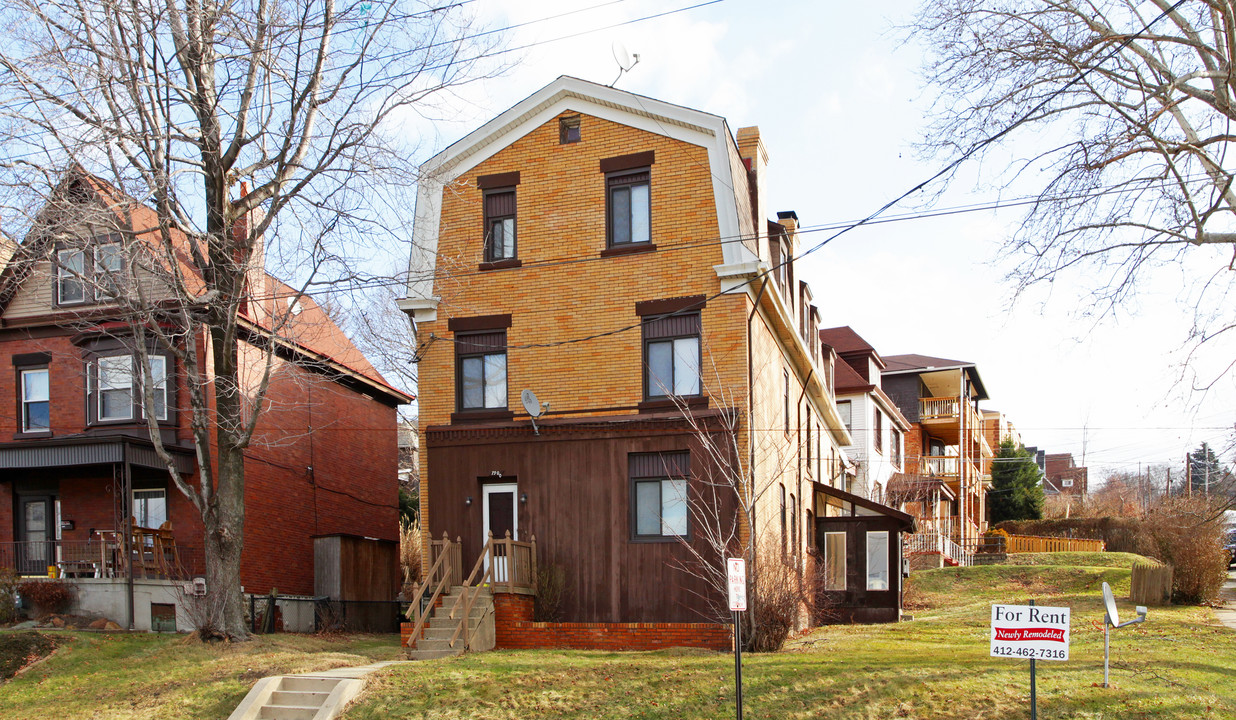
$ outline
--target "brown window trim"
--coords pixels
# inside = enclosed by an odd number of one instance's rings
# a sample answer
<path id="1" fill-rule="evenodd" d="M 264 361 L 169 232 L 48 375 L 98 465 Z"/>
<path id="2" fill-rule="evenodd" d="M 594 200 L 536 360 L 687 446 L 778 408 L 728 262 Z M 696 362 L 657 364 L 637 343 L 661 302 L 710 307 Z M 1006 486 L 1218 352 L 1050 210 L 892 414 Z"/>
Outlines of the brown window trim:
<path id="1" fill-rule="evenodd" d="M 655 151 L 650 151 L 643 152 L 601 159 L 599 163 L 599 170 L 603 173 L 610 173 L 646 167 L 655 164 Z"/>
<path id="2" fill-rule="evenodd" d="M 483 262 L 478 265 L 478 271 L 486 271 L 516 268 L 522 267 L 523 262 L 516 257 L 507 259 L 489 262 Z"/>
<path id="3" fill-rule="evenodd" d="M 686 482 L 688 499 L 692 496 L 689 450 L 673 450 L 660 453 L 628 453 L 629 463 L 631 455 L 678 455 L 687 457 L 684 472 L 676 473 L 667 472 L 654 475 L 633 475 L 628 468 L 628 543 L 649 543 L 690 542 L 693 538 L 691 515 L 688 509 L 686 535 L 641 535 L 637 533 L 638 521 L 636 498 L 636 485 L 641 482 L 657 482 L 663 480 L 682 480 Z"/>
<path id="4" fill-rule="evenodd" d="M 499 421 L 513 421 L 514 417 L 514 412 L 510 410 L 486 409 L 481 410 L 461 410 L 451 413 L 450 420 L 451 424 L 460 424 Z"/>
<path id="5" fill-rule="evenodd" d="M 699 295 L 643 301 L 635 302 L 635 313 L 640 316 L 655 315 L 664 315 L 684 311 L 700 311 L 705 307 L 707 296 Z"/>
<path id="6" fill-rule="evenodd" d="M 34 353 L 16 354 L 12 356 L 12 364 L 15 366 L 23 366 L 23 369 L 32 369 L 28 366 L 44 366 L 49 365 L 52 359 L 52 354 L 49 352 L 38 352 Z"/>
<path id="7" fill-rule="evenodd" d="M 496 189 L 511 186 L 515 186 L 520 184 L 520 171 L 512 171 L 514 172 L 501 173 L 486 175 L 477 177 L 476 182 L 478 188 L 482 190 Z"/>
<path id="8" fill-rule="evenodd" d="M 709 405 L 708 396 L 700 395 L 698 396 L 681 396 L 676 399 L 668 398 L 661 398 L 642 401 L 636 406 L 639 413 L 648 413 L 681 409 L 681 405 L 685 404 L 687 409 L 691 411 L 708 409 Z"/>
<path id="9" fill-rule="evenodd" d="M 650 252 L 655 252 L 657 249 L 657 245 L 653 243 L 629 243 L 606 248 L 600 251 L 599 257 L 608 257 Z"/>
<path id="10" fill-rule="evenodd" d="M 510 328 L 512 315 L 508 314 L 479 316 L 448 319 L 448 329 L 452 332 L 467 332 L 483 330 L 496 330 Z"/>

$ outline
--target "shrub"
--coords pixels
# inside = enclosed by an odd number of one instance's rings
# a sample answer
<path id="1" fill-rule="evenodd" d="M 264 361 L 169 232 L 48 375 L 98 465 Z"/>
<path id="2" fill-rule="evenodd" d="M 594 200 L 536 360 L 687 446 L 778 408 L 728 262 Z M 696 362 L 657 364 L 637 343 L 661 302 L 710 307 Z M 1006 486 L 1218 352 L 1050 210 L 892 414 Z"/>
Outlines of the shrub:
<path id="1" fill-rule="evenodd" d="M 68 609 L 73 599 L 73 587 L 60 580 L 28 580 L 20 583 L 17 588 L 18 593 L 33 605 L 36 618 L 43 618 L 49 615 L 61 613 Z"/>
<path id="2" fill-rule="evenodd" d="M 780 560 L 780 549 L 772 550 L 776 543 L 766 543 L 765 551 L 753 568 L 750 562 L 747 567 L 749 590 L 747 620 L 744 645 L 746 649 L 757 652 L 775 652 L 781 649 L 791 632 L 801 625 L 802 618 L 816 615 L 814 605 L 815 593 L 810 591 L 813 582 L 800 582 L 797 570 L 794 566 Z"/>
<path id="3" fill-rule="evenodd" d="M 565 570 L 559 566 L 552 564 L 545 564 L 538 567 L 536 582 L 537 590 L 534 599 L 534 611 L 533 620 L 539 622 L 559 622 L 563 619 L 564 606 L 566 595 Z"/>
<path id="4" fill-rule="evenodd" d="M 400 540 L 399 555 L 404 585 L 416 584 L 421 579 L 422 567 L 422 554 L 423 540 L 419 521 L 415 519 L 400 522 Z"/>
<path id="5" fill-rule="evenodd" d="M 13 622 L 17 619 L 18 613 L 16 598 L 18 577 L 14 571 L 10 570 L 0 569 L 0 624 L 5 624 Z"/>
<path id="6" fill-rule="evenodd" d="M 1167 498 L 1160 500 L 1144 520 L 1145 532 L 1153 547 L 1149 555 L 1174 567 L 1172 596 L 1174 602 L 1196 604 L 1210 602 L 1216 599 L 1225 580 L 1229 557 L 1224 548 L 1224 536 L 1221 511 L 1216 510 L 1213 502 L 1206 498 Z"/>

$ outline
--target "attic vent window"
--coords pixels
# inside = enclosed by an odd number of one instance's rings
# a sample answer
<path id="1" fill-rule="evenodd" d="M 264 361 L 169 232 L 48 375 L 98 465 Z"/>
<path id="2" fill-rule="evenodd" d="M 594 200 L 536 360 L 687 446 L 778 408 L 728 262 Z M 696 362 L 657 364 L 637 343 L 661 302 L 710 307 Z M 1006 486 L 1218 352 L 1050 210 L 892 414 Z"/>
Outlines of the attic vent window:
<path id="1" fill-rule="evenodd" d="M 560 144 L 567 144 L 579 142 L 581 139 L 581 133 L 580 116 L 576 115 L 574 116 L 564 117 L 560 118 L 559 128 L 560 130 Z"/>

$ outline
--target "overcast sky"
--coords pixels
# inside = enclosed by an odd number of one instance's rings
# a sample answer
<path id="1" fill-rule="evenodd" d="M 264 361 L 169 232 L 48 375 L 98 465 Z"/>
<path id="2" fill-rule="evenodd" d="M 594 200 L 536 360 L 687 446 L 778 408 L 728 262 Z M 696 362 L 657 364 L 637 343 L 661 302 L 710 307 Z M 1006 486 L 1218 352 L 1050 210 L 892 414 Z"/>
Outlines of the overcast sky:
<path id="1" fill-rule="evenodd" d="M 641 59 L 616 87 L 726 117 L 731 129 L 758 124 L 770 158 L 768 184 L 770 211 L 793 210 L 810 231 L 802 237 L 806 248 L 833 234 L 828 228 L 860 219 L 936 172 L 939 164 L 919 161 L 912 145 L 919 139 L 930 90 L 922 87 L 917 72 L 922 51 L 893 28 L 913 11 L 913 2 L 843 3 L 728 0 L 639 22 L 630 21 L 696 4 L 645 1 L 475 0 L 466 6 L 492 27 L 529 23 L 506 36 L 507 47 L 531 46 L 510 55 L 513 66 L 501 78 L 466 88 L 444 116 L 425 126 L 425 158 L 563 74 L 609 85 L 619 73 L 611 49 L 618 42 Z M 1181 271 L 1164 270 L 1120 316 L 1099 322 L 1085 317 L 1084 277 L 1061 278 L 1051 290 L 1013 304 L 996 253 L 1022 216 L 1015 208 L 892 221 L 848 232 L 801 260 L 799 276 L 811 284 L 825 326 L 850 325 L 883 355 L 917 353 L 975 362 L 991 397 L 982 406 L 1003 410 L 1020 430 L 1026 444 L 1085 457 L 1093 482 L 1110 469 L 1136 470 L 1140 464 L 1171 462 L 1181 469 L 1186 451 L 1204 440 L 1221 449 L 1229 446 L 1236 388 L 1229 372 L 1205 395 L 1190 391 L 1191 379 L 1182 380 L 1182 347 L 1191 324 Z M 992 202 L 996 196 L 976 186 L 976 168 L 926 208 L 924 198 L 889 211 L 889 216 L 919 215 Z M 1212 350 L 1202 361 L 1213 375 L 1231 354 Z M 1227 261 L 1210 258 L 1205 266 L 1211 273 Z"/>

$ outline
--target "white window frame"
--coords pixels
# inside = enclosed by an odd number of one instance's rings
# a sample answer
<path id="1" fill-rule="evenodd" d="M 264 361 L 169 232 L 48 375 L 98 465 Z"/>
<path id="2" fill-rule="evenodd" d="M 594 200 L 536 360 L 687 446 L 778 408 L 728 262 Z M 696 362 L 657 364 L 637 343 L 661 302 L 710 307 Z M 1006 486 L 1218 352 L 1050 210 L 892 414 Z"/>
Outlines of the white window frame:
<path id="1" fill-rule="evenodd" d="M 152 355 L 147 357 L 147 375 L 142 382 L 151 382 L 156 400 L 155 409 L 159 407 L 158 399 L 161 395 L 162 405 L 162 413 L 155 412 L 155 419 L 163 421 L 169 418 L 167 383 L 168 378 L 167 371 L 167 357 L 160 355 Z M 139 396 L 138 406 L 144 409 L 145 394 Z M 156 364 L 160 369 L 159 381 L 154 381 Z"/>
<path id="2" fill-rule="evenodd" d="M 21 414 L 22 432 L 30 433 L 35 432 L 50 432 L 51 427 L 50 418 L 50 378 L 49 367 L 25 369 L 20 371 L 21 381 Z M 46 403 L 48 410 L 48 420 L 47 427 L 32 428 L 30 424 L 28 406 L 35 403 Z M 44 398 L 33 398 L 29 397 L 27 378 L 38 373 L 45 377 L 44 386 Z"/>
<path id="3" fill-rule="evenodd" d="M 889 568 L 890 544 L 889 531 L 866 531 L 867 566 L 866 571 L 866 590 L 871 591 L 887 591 L 891 589 L 891 580 Z M 878 540 L 877 545 L 882 545 L 883 552 L 872 553 L 873 539 Z M 878 586 L 883 582 L 883 587 Z"/>
<path id="4" fill-rule="evenodd" d="M 64 248 L 56 251 L 56 305 L 80 305 L 88 302 L 86 277 L 87 273 L 86 260 L 87 256 L 85 250 L 81 248 Z M 68 283 L 75 283 L 81 297 L 65 299 L 65 288 Z M 77 256 L 80 268 L 70 269 L 66 263 L 65 258 L 73 255 Z"/>
<path id="5" fill-rule="evenodd" d="M 169 519 L 166 489 L 158 488 L 150 488 L 146 489 L 133 489 L 132 494 L 132 516 L 139 527 L 152 528 L 156 529 Z M 156 499 L 161 501 L 163 512 L 162 521 L 157 524 L 149 524 L 149 502 Z M 139 506 L 143 508 L 139 516 Z"/>
<path id="6" fill-rule="evenodd" d="M 824 559 L 824 577 L 823 582 L 825 591 L 845 591 L 847 587 L 847 555 L 846 545 L 848 541 L 845 531 L 839 532 L 824 532 L 825 542 L 823 547 Z M 839 575 L 839 585 L 830 581 L 838 579 L 832 577 L 830 572 L 833 546 L 832 540 L 840 536 Z"/>
<path id="7" fill-rule="evenodd" d="M 133 420 L 134 396 L 135 386 L 133 368 L 134 364 L 132 355 L 115 355 L 99 357 L 96 364 L 97 384 L 96 413 L 99 421 Z M 122 390 L 128 392 L 127 412 L 123 415 L 104 415 L 104 392 L 117 392 Z M 123 359 L 127 365 L 127 371 L 128 381 L 127 385 L 105 384 L 105 377 L 104 366 L 113 364 Z"/>

